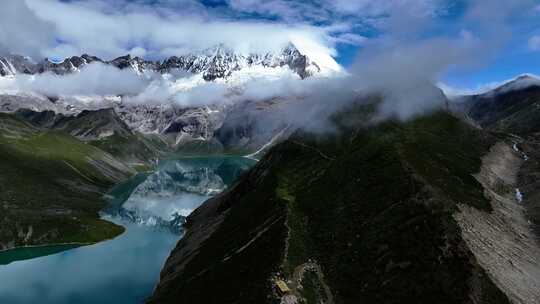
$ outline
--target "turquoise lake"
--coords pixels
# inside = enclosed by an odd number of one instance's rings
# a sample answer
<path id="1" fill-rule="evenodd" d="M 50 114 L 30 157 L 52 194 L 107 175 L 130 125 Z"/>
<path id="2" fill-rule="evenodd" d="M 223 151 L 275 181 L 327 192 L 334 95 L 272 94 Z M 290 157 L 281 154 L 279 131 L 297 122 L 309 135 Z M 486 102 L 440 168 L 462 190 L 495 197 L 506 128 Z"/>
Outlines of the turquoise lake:
<path id="1" fill-rule="evenodd" d="M 111 204 L 102 212 L 102 217 L 126 227 L 126 232 L 115 239 L 88 246 L 74 248 L 55 246 L 19 249 L 0 253 L 0 303 L 43 303 L 48 304 L 79 303 L 142 303 L 152 292 L 158 281 L 160 271 L 170 252 L 182 235 L 182 225 L 184 218 L 206 200 L 230 186 L 239 176 L 253 165 L 253 161 L 245 158 L 233 157 L 207 157 L 161 161 L 155 172 L 145 175 L 139 175 L 113 189 L 107 197 Z"/>

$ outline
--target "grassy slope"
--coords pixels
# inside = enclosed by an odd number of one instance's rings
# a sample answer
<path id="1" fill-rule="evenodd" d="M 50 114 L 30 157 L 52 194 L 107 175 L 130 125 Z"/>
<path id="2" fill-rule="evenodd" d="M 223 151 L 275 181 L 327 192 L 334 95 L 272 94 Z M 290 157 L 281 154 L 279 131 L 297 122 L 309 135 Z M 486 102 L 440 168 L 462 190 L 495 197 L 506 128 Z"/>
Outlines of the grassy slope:
<path id="1" fill-rule="evenodd" d="M 197 250 L 184 267 L 177 268 L 182 261 L 177 255 L 197 241 L 190 232 L 173 253 L 162 273 L 162 281 L 151 300 L 156 303 L 171 303 L 187 297 L 195 303 L 276 303 L 275 290 L 269 278 L 274 274 L 290 279 L 295 268 L 311 260 L 317 261 L 325 275 L 325 283 L 330 286 L 336 303 L 468 303 L 472 288 L 483 303 L 507 303 L 507 299 L 486 277 L 461 239 L 458 229 L 451 216 L 457 202 L 467 203 L 484 210 L 491 210 L 481 187 L 470 175 L 479 171 L 480 157 L 490 145 L 490 140 L 446 113 L 437 113 L 427 118 L 421 118 L 405 124 L 390 122 L 367 128 L 341 126 L 340 135 L 317 136 L 297 134 L 287 141 L 273 148 L 248 176 L 221 198 L 207 203 L 190 218 L 190 225 L 197 229 L 217 216 L 226 214 L 224 222 Z M 324 284 L 308 274 L 302 294 L 313 304 L 323 297 L 320 286 Z M 284 247 L 288 226 L 290 230 L 287 253 Z M 335 121 L 346 121 L 339 117 Z"/>
<path id="2" fill-rule="evenodd" d="M 164 154 L 163 150 L 167 152 L 168 148 L 164 142 L 156 136 L 150 135 L 135 134 L 121 135 L 116 133 L 111 136 L 89 142 L 90 144 L 107 152 L 122 160 L 135 169 L 139 171 L 145 171 L 151 168 L 151 161 Z"/>
<path id="3" fill-rule="evenodd" d="M 98 218 L 97 213 L 105 204 L 102 198 L 102 193 L 115 182 L 114 178 L 104 175 L 102 171 L 90 163 L 88 159 L 101 160 L 106 157 L 104 152 L 62 133 L 44 132 L 6 114 L 0 114 L 0 121 L 0 206 L 0 242 L 3 247 L 52 243 L 79 242 L 95 242 L 116 236 L 122 232 L 123 228 Z M 118 177 L 127 177 L 129 173 L 110 168 Z M 32 230 L 31 236 L 27 237 L 30 226 Z"/>
<path id="4" fill-rule="evenodd" d="M 56 114 L 51 111 L 39 112 L 23 109 L 14 114 L 23 120 L 28 122 L 37 127 L 45 128 L 49 130 L 55 130 L 70 134 L 101 149 L 113 155 L 117 158 L 135 169 L 143 171 L 148 170 L 151 165 L 151 161 L 160 155 L 169 150 L 166 142 L 157 135 L 146 135 L 132 132 L 126 124 L 121 120 L 113 109 L 103 109 L 92 111 L 84 111 L 75 116 L 65 116 L 61 114 Z M 111 136 L 101 136 L 109 132 Z"/>
<path id="5" fill-rule="evenodd" d="M 426 118 L 420 118 L 406 124 L 386 123 L 365 132 L 354 132 L 337 141 L 314 139 L 301 143 L 316 148 L 334 160 L 326 160 L 316 151 L 297 144 L 291 145 L 282 153 L 293 158 L 282 169 L 277 194 L 287 202 L 289 213 L 289 224 L 292 230 L 289 250 L 284 269 L 286 276 L 291 276 L 293 268 L 314 258 L 321 264 L 327 280 L 338 303 L 407 303 L 411 302 L 434 303 L 467 303 L 472 277 L 481 282 L 485 303 L 505 303 L 506 299 L 488 280 L 484 280 L 481 271 L 462 242 L 456 226 L 451 217 L 456 202 L 463 202 L 485 210 L 490 210 L 489 202 L 483 197 L 481 185 L 470 175 L 479 171 L 480 157 L 489 145 L 480 135 L 451 116 L 441 113 Z"/>

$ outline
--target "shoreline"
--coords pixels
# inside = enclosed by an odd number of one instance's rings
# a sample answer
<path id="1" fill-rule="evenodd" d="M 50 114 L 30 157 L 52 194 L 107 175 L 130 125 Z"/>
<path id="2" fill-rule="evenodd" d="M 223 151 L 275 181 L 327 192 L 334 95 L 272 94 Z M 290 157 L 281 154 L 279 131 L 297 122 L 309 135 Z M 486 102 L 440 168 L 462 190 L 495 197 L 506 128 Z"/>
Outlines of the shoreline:
<path id="1" fill-rule="evenodd" d="M 100 242 L 91 242 L 87 243 L 79 242 L 59 243 L 55 243 L 38 245 L 34 245 L 18 246 L 6 249 L 2 249 L 0 250 L 0 254 L 15 250 L 22 249 L 27 249 L 45 247 L 65 246 L 66 245 L 77 245 L 79 246 L 73 248 L 91 245 L 96 244 L 101 242 L 103 241 L 98 241 Z M 102 240 L 105 241 L 107 240 Z"/>
<path id="2" fill-rule="evenodd" d="M 107 241 L 112 240 L 124 234 L 127 230 L 125 226 L 119 224 L 112 221 L 106 219 L 101 216 L 97 218 L 119 226 L 123 228 L 123 231 L 119 234 L 112 237 L 103 239 L 96 242 L 71 242 L 57 243 L 41 244 L 33 245 L 17 246 L 10 248 L 4 249 L 0 249 L 0 255 L 7 252 L 16 250 L 21 249 L 28 249 L 46 247 L 64 246 L 69 245 L 74 245 L 72 249 L 80 247 L 93 245 Z"/>
<path id="3" fill-rule="evenodd" d="M 51 247 L 71 245 L 75 247 L 65 250 L 68 250 L 80 247 L 92 245 L 115 239 L 116 238 L 122 235 L 127 231 L 126 226 L 123 225 L 102 215 L 101 212 L 111 206 L 112 201 L 108 201 L 107 196 L 117 187 L 122 185 L 132 179 L 139 174 L 148 175 L 156 171 L 156 167 L 152 167 L 154 169 L 143 172 L 137 172 L 125 180 L 117 182 L 109 188 L 103 196 L 108 203 L 106 205 L 98 214 L 97 218 L 118 226 L 122 227 L 123 231 L 119 234 L 112 237 L 100 240 L 96 242 L 74 242 L 54 243 L 30 245 L 18 246 L 5 249 L 0 249 L 0 255 L 12 251 L 23 249 L 27 249 L 47 247 Z M 248 159 L 257 162 L 259 161 L 256 159 L 250 158 L 243 155 L 233 153 L 229 154 L 221 153 L 223 154 L 215 153 L 217 154 L 201 155 L 176 155 L 177 157 L 169 157 L 159 159 L 161 160 L 173 160 L 186 159 L 209 158 L 239 158 Z"/>

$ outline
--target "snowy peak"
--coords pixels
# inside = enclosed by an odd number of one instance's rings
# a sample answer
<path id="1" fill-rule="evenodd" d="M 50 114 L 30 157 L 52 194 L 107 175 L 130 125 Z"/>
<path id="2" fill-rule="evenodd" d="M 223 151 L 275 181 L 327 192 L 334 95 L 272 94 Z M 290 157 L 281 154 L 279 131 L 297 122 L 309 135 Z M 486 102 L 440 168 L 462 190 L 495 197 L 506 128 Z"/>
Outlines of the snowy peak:
<path id="1" fill-rule="evenodd" d="M 33 74 L 37 72 L 36 65 L 30 58 L 18 55 L 11 55 L 4 57 L 0 57 L 0 76 L 12 76 L 18 73 Z"/>
<path id="2" fill-rule="evenodd" d="M 173 56 L 163 61 L 150 61 L 129 55 L 122 56 L 110 61 L 105 61 L 97 57 L 86 54 L 67 58 L 60 62 L 52 61 L 48 59 L 36 64 L 27 57 L 12 55 L 0 58 L 0 76 L 8 76 L 18 74 L 36 74 L 49 72 L 59 75 L 63 75 L 76 72 L 86 65 L 95 61 L 114 66 L 120 69 L 131 69 L 138 74 L 142 74 L 146 72 L 169 73 L 176 71 L 181 71 L 196 74 L 201 74 L 204 80 L 209 81 L 227 78 L 234 72 L 250 67 L 275 68 L 288 68 L 303 79 L 322 72 L 321 66 L 303 54 L 291 43 L 280 51 L 255 54 L 239 54 L 221 44 L 209 49 L 180 56 Z"/>
<path id="3" fill-rule="evenodd" d="M 59 62 L 46 58 L 42 61 L 38 63 L 33 62 L 30 58 L 18 55 L 11 55 L 3 57 L 0 57 L 0 76 L 12 76 L 16 74 L 38 74 L 47 72 L 51 72 L 58 75 L 63 75 L 79 71 L 84 66 L 95 61 L 104 62 L 97 57 L 84 54 L 85 55 L 67 58 L 60 62 Z"/>
<path id="4" fill-rule="evenodd" d="M 268 68 L 287 67 L 296 73 L 302 78 L 312 76 L 321 71 L 318 65 L 310 60 L 299 52 L 294 45 L 290 44 L 280 52 L 270 52 L 263 54 L 251 54 L 245 55 L 236 53 L 222 44 L 215 47 L 204 50 L 202 52 L 189 54 L 182 56 L 174 56 L 164 61 L 161 65 L 160 70 L 165 73 L 178 69 L 184 70 L 196 74 L 201 74 L 205 80 L 210 81 L 220 78 L 227 78 L 234 72 L 249 67 L 258 66 Z"/>
<path id="5" fill-rule="evenodd" d="M 534 75 L 530 74 L 523 74 L 515 78 L 506 82 L 494 89 L 482 95 L 496 95 L 503 94 L 509 92 L 528 88 L 534 86 L 540 86 L 540 78 Z"/>
<path id="6" fill-rule="evenodd" d="M 37 73 L 51 72 L 58 75 L 63 75 L 76 72 L 80 70 L 84 66 L 94 61 L 93 59 L 89 61 L 83 57 L 73 56 L 74 57 L 67 58 L 60 62 L 53 61 L 47 58 L 42 62 L 37 65 Z"/>
<path id="7" fill-rule="evenodd" d="M 147 71 L 159 71 L 160 62 L 147 61 L 139 57 L 132 57 L 130 54 L 123 56 L 112 60 L 107 63 L 116 67 L 122 69 L 130 68 L 138 74 L 142 74 Z"/>

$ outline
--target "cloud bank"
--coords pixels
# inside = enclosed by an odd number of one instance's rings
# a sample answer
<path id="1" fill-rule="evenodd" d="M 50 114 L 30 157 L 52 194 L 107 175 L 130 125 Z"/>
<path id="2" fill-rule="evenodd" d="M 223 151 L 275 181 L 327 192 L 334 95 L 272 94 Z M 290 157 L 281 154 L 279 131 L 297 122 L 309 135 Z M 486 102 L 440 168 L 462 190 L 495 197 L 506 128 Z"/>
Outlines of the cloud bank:
<path id="1" fill-rule="evenodd" d="M 325 0 L 304 1 L 286 0 L 255 1 L 251 0 L 215 0 L 210 2 L 194 0 L 117 0 L 113 1 L 97 0 L 3 0 L 3 9 L 0 13 L 0 45 L 5 51 L 36 57 L 66 57 L 87 53 L 108 59 L 129 53 L 139 56 L 155 59 L 207 48 L 222 43 L 239 52 L 256 52 L 277 50 L 289 42 L 308 46 L 307 49 L 330 56 L 336 56 L 335 48 L 339 45 L 363 45 L 368 39 L 363 33 L 367 31 L 376 32 L 398 27 L 396 16 L 407 14 L 423 19 L 435 17 L 445 13 L 449 1 L 439 0 L 337 1 Z"/>
<path id="2" fill-rule="evenodd" d="M 94 67 L 67 78 L 65 85 L 51 75 L 16 79 L 19 87 L 48 94 L 117 94 L 128 95 L 131 102 L 158 102 L 170 100 L 184 106 L 194 106 L 227 102 L 243 99 L 268 99 L 282 96 L 311 100 L 308 112 L 334 108 L 351 100 L 359 93 L 376 92 L 386 98 L 381 108 L 383 114 L 405 119 L 440 104 L 441 93 L 432 85 L 451 70 L 473 69 L 489 61 L 512 37 L 512 21 L 529 16 L 525 12 L 535 11 L 536 0 L 472 0 L 458 5 L 455 1 L 439 0 L 335 1 L 326 0 L 310 1 L 290 1 L 280 0 L 260 1 L 244 0 L 212 1 L 221 5 L 209 7 L 196 0 L 165 1 L 111 1 L 7 0 L 8 6 L 12 8 L 10 18 L 0 19 L 0 44 L 8 51 L 30 49 L 44 56 L 67 56 L 85 52 L 108 58 L 126 53 L 130 53 L 150 58 L 176 55 L 221 43 L 241 53 L 276 50 L 293 41 L 308 57 L 329 58 L 336 55 L 335 46 L 340 43 L 361 46 L 357 61 L 350 69 L 348 78 L 333 80 L 312 80 L 304 81 L 285 75 L 278 80 L 252 79 L 239 89 L 220 82 L 200 83 L 187 89 L 179 89 L 183 84 L 196 81 L 195 76 L 177 75 L 172 80 L 157 76 L 138 78 L 134 75 L 122 75 L 117 71 Z M 10 40 L 19 26 L 28 31 L 29 37 L 39 36 L 40 43 Z M 28 24 L 17 24 L 22 14 L 28 14 Z M 369 37 L 359 34 L 364 31 L 374 33 Z"/>
<path id="3" fill-rule="evenodd" d="M 383 98 L 380 104 L 377 119 L 392 117 L 406 119 L 443 107 L 446 101 L 444 94 L 436 85 L 443 76 L 450 71 L 461 70 L 472 70 L 486 64 L 512 39 L 513 29 L 511 24 L 514 19 L 527 17 L 526 13 L 535 7 L 535 1 L 527 0 L 503 1 L 471 0 L 452 24 L 441 29 L 441 21 L 431 16 L 432 9 L 423 10 L 420 6 L 406 8 L 401 6 L 405 1 L 398 3 L 392 8 L 402 12 L 401 14 L 391 14 L 383 26 L 387 29 L 385 34 L 364 42 L 363 46 L 354 65 L 349 70 L 349 78 L 338 80 L 334 83 L 326 82 L 322 89 L 316 87 L 309 97 L 315 101 L 308 104 L 313 116 L 306 119 L 311 126 L 315 121 L 320 130 L 321 121 L 328 120 L 328 115 L 349 105 L 352 100 L 371 100 L 365 96 L 379 96 Z M 295 111 L 305 117 L 307 112 Z M 435 2 L 425 2 L 427 8 Z"/>
<path id="4" fill-rule="evenodd" d="M 23 54 L 30 56 L 40 56 L 41 50 L 44 45 L 48 45 L 55 39 L 54 35 L 55 27 L 54 23 L 41 19 L 28 7 L 24 1 L 10 0 L 2 1 L 2 7 L 0 10 L 0 54 L 8 52 Z"/>
<path id="5" fill-rule="evenodd" d="M 534 35 L 536 36 L 532 36 L 528 41 L 528 45 L 530 49 L 530 50 L 535 51 L 540 51 L 540 35 Z"/>
<path id="6" fill-rule="evenodd" d="M 58 57 L 62 58 L 87 53 L 109 59 L 128 53 L 154 59 L 183 54 L 195 50 L 201 50 L 222 43 L 238 52 L 246 53 L 279 50 L 290 42 L 308 45 L 327 55 L 335 55 L 334 42 L 331 36 L 334 29 L 330 29 L 325 26 L 318 26 L 305 22 L 286 23 L 260 19 L 239 19 L 228 13 L 217 12 L 196 1 L 185 0 L 175 1 L 126 1 L 103 1 L 97 0 L 79 1 L 39 0 L 5 0 L 0 15 L 0 45 L 5 52 L 34 56 L 36 60 L 43 57 Z M 358 42 L 359 37 L 349 35 L 342 38 L 342 41 Z"/>
<path id="7" fill-rule="evenodd" d="M 30 75 L 20 74 L 16 76 L 13 85 L 15 89 L 22 91 L 29 91 L 39 93 L 47 96 L 74 95 L 92 95 L 96 96 L 113 95 L 132 95 L 141 93 L 148 84 L 150 80 L 148 78 L 142 77 L 129 70 L 121 70 L 115 67 L 96 62 L 86 66 L 78 73 L 74 73 L 61 76 L 51 73 L 47 73 L 35 75 Z"/>
<path id="8" fill-rule="evenodd" d="M 205 81 L 200 74 L 193 74 L 181 71 L 169 74 L 161 74 L 154 72 L 146 72 L 141 75 L 130 69 L 121 69 L 98 62 L 94 62 L 83 67 L 79 72 L 63 75 L 57 75 L 49 72 L 35 75 L 18 74 L 10 77 L 0 77 L 0 94 L 23 93 L 31 92 L 50 97 L 89 97 L 95 100 L 99 100 L 107 96 L 122 96 L 125 102 L 135 104 L 157 104 L 170 103 L 185 107 L 192 107 L 228 104 L 248 100 L 265 100 L 278 97 L 285 98 L 295 98 L 309 95 L 317 87 L 330 80 L 325 78 L 316 78 L 303 80 L 294 72 L 285 68 L 275 68 L 274 75 L 252 75 L 248 77 L 243 74 L 236 77 L 235 73 L 243 72 L 233 72 L 232 79 L 209 82 Z"/>

